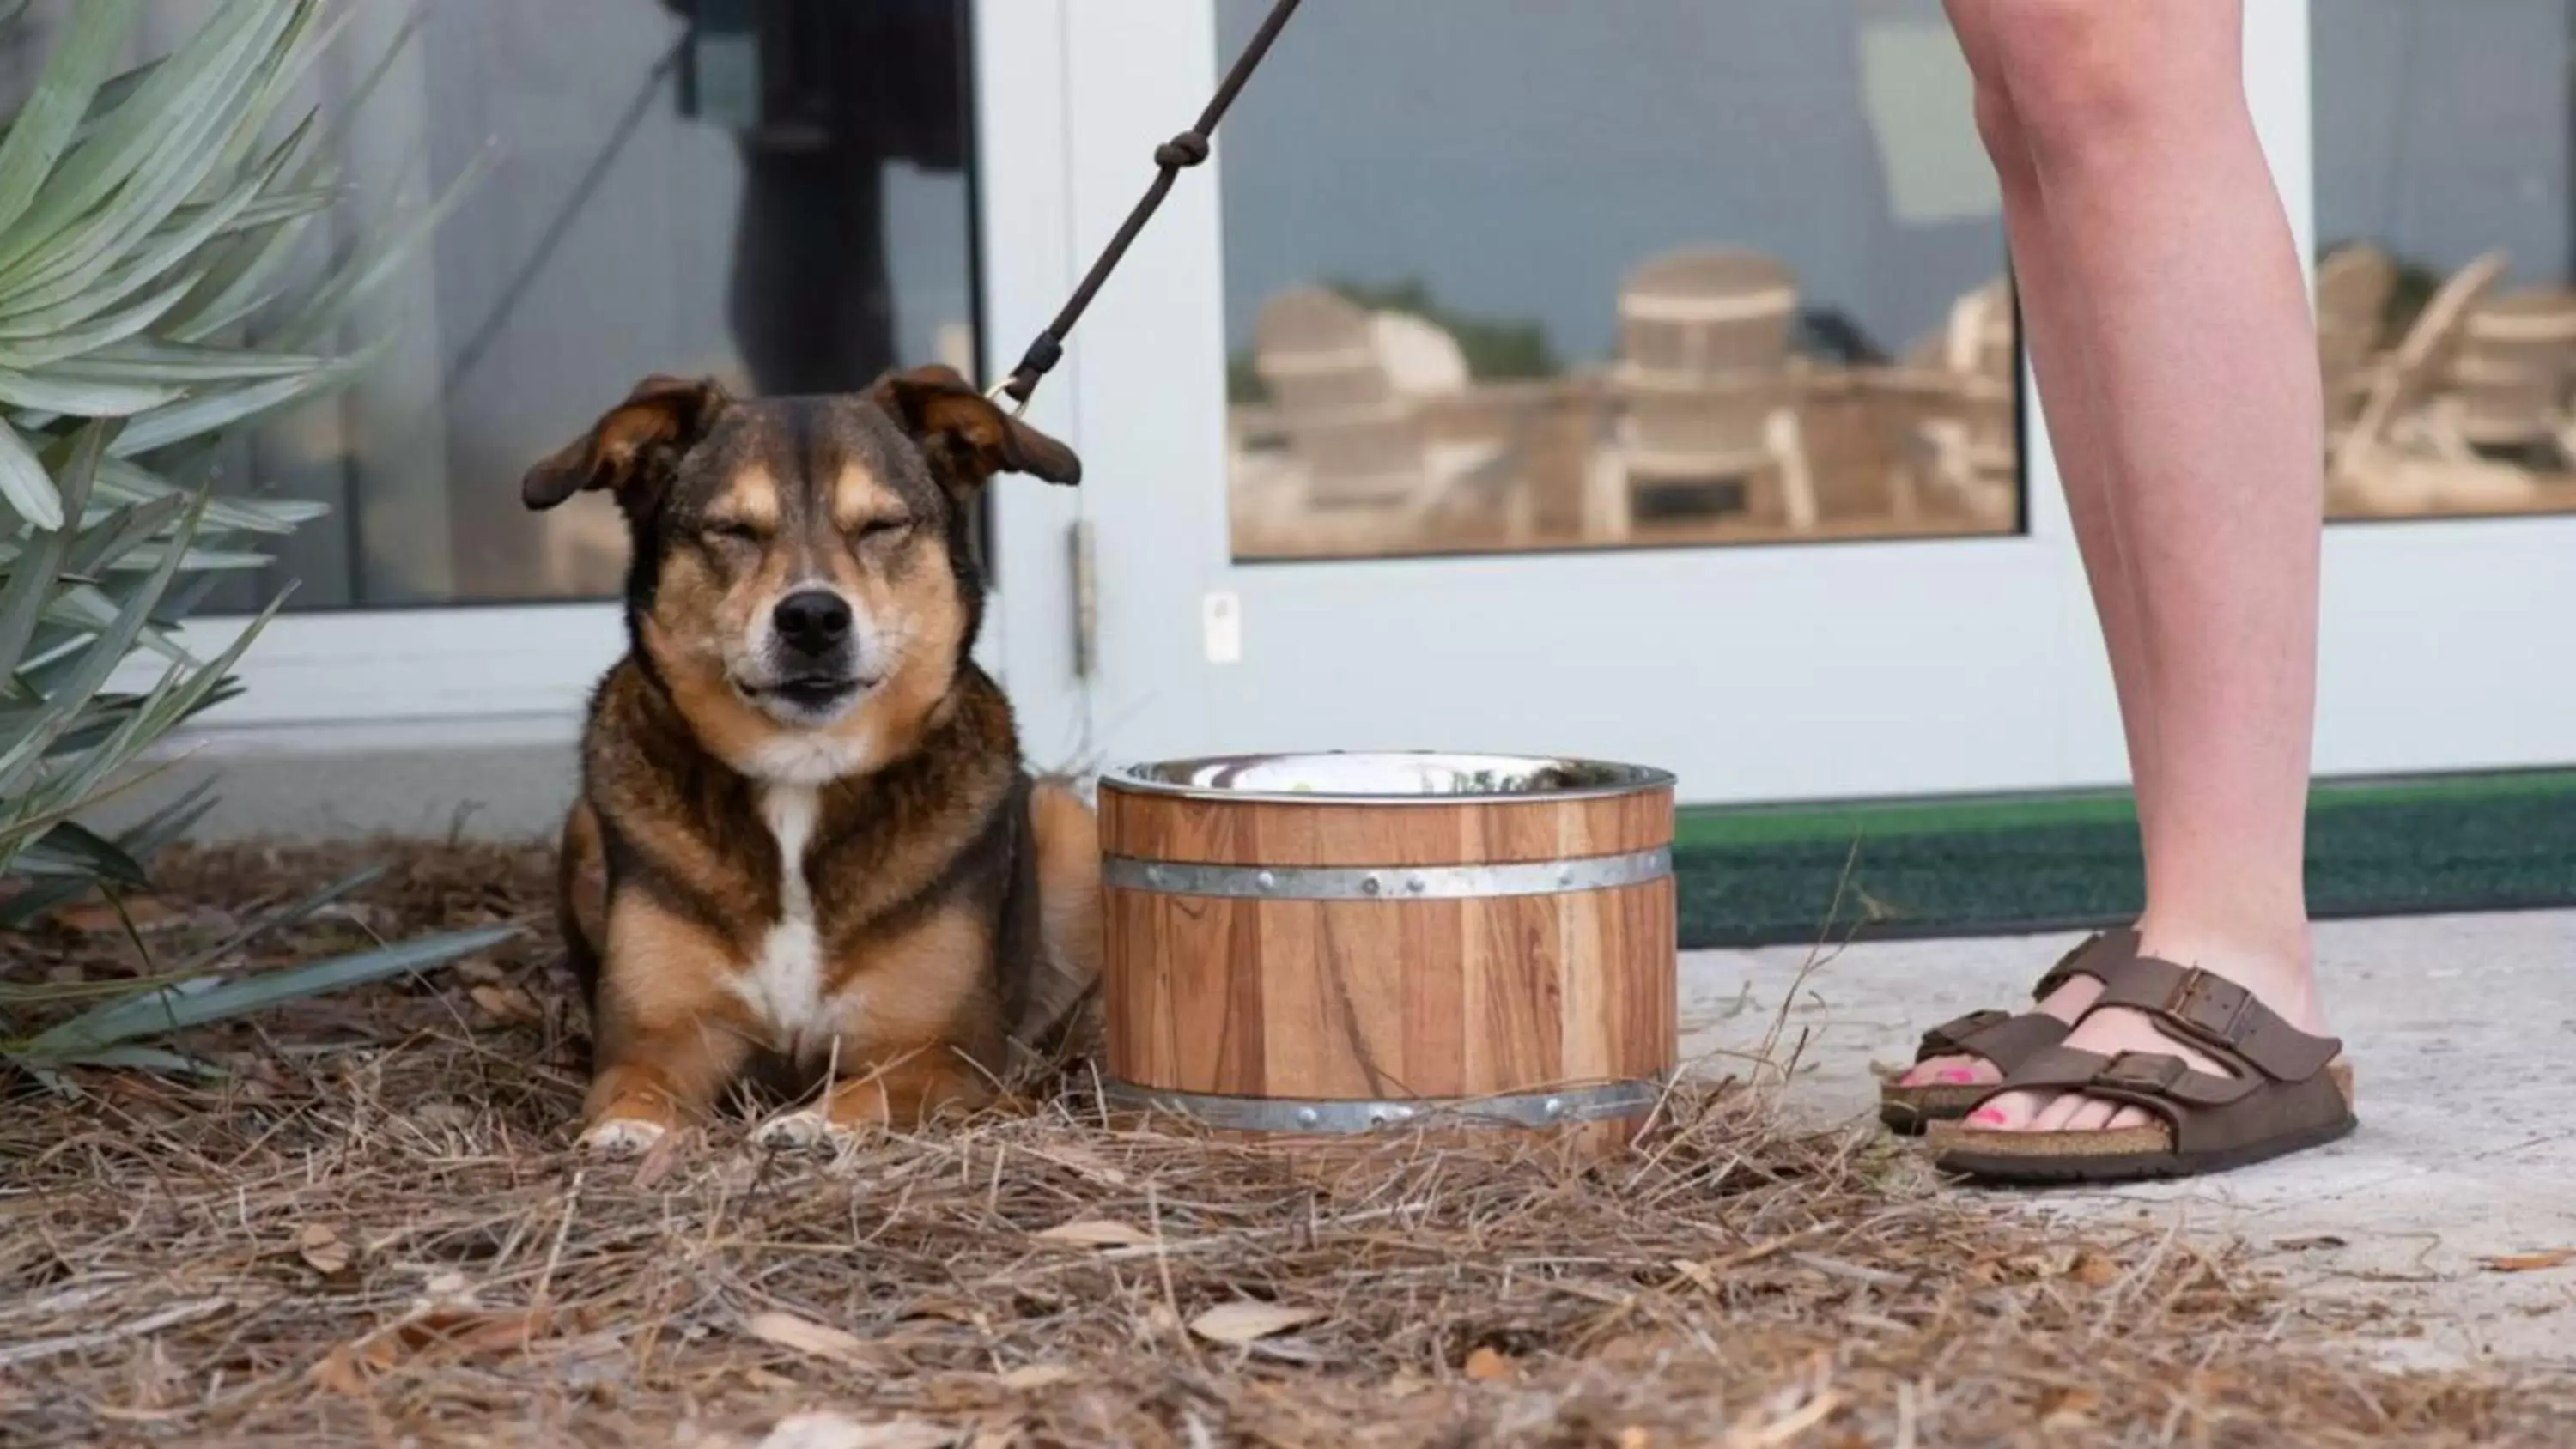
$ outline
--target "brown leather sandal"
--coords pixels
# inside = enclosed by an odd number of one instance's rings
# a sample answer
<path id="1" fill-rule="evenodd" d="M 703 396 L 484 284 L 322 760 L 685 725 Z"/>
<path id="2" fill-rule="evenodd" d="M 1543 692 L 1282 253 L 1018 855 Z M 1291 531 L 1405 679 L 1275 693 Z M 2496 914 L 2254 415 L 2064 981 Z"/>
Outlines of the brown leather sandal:
<path id="1" fill-rule="evenodd" d="M 2045 1050 L 2060 1045 L 2073 1026 L 2043 1010 L 2013 1014 L 1991 1009 L 1970 1013 L 1923 1032 L 1913 1066 L 1943 1056 L 1976 1056 L 1991 1063 L 2006 1077 Z M 1991 1083 L 1905 1085 L 1893 1079 L 1880 1085 L 1880 1120 L 1897 1134 L 1917 1135 L 1931 1123 L 1963 1117 L 1994 1090 Z M 2080 974 L 2102 980 L 2105 966 L 2135 957 L 2138 941 L 2134 929 L 2124 928 L 2094 935 L 2065 954 L 2041 979 L 2032 992 L 2033 1001 L 2043 1001 L 2068 980 Z"/>
<path id="2" fill-rule="evenodd" d="M 2291 1026 L 2243 988 L 2213 974 L 2153 958 L 2135 957 L 2107 968 L 2105 993 L 2090 1010 L 2129 1008 L 2149 1016 L 2159 1032 L 2229 1068 L 2230 1076 L 2195 1070 L 2178 1055 L 2134 1051 L 2108 1055 L 2060 1046 L 2047 1048 L 1983 1096 L 1988 1099 L 2014 1091 L 2058 1091 L 2139 1107 L 2159 1120 L 2141 1126 L 2083 1131 L 2013 1132 L 1944 1121 L 1930 1132 L 1936 1168 L 2003 1183 L 2106 1183 L 2186 1176 L 2232 1169 L 2337 1140 L 2355 1129 L 2352 1074 L 2337 1038 L 2316 1037 Z"/>

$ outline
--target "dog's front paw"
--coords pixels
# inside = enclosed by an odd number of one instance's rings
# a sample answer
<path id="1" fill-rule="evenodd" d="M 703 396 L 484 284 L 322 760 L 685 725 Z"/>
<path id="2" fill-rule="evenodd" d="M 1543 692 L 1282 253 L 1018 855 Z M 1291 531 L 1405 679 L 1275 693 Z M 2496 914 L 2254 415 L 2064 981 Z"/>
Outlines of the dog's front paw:
<path id="1" fill-rule="evenodd" d="M 611 1118 L 594 1124 L 582 1134 L 578 1144 L 585 1150 L 605 1157 L 620 1158 L 640 1156 L 649 1151 L 666 1137 L 670 1129 L 662 1123 L 636 1118 Z"/>
<path id="2" fill-rule="evenodd" d="M 817 1108 L 806 1108 L 783 1113 L 761 1124 L 753 1133 L 753 1141 L 761 1148 L 776 1151 L 812 1150 L 839 1146 L 852 1140 L 856 1135 L 850 1126 L 831 1121 L 824 1111 Z"/>

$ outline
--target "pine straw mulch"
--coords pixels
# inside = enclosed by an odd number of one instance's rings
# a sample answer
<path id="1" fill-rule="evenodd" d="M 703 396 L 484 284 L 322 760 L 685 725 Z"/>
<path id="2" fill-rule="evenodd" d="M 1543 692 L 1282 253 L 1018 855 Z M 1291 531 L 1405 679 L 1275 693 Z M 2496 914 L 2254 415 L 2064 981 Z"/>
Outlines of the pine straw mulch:
<path id="1" fill-rule="evenodd" d="M 2169 1234 L 2054 1228 L 1932 1185 L 1909 1152 L 1870 1134 L 1784 1126 L 1761 1091 L 1711 1084 L 1677 1096 L 1643 1152 L 1602 1167 L 1394 1149 L 1373 1162 L 1304 1173 L 1245 1149 L 1101 1124 L 1078 1072 L 1049 1093 L 962 1128 L 869 1144 L 838 1159 L 758 1154 L 728 1131 L 686 1153 L 608 1166 L 565 1151 L 580 1088 L 567 993 L 549 972 L 543 861 L 532 852 L 390 846 L 405 869 L 273 954 L 279 960 L 435 927 L 524 918 L 526 940 L 433 981 L 288 1009 L 199 1044 L 236 1068 L 219 1089 L 99 1074 L 75 1102 L 12 1085 L 0 1112 L 0 1442 L 15 1444 L 760 1444 L 918 1449 L 935 1445 L 1793 1445 L 2562 1443 L 2576 1405 L 2564 1383 L 2380 1372 L 2316 1345 L 2365 1327 L 2343 1303 L 2302 1302 L 2219 1246 Z M 219 932 L 253 901 L 298 896 L 353 855 L 237 850 L 177 855 L 141 939 L 158 955 Z M 12 980 L 134 970 L 135 944 L 79 916 L 8 955 Z"/>

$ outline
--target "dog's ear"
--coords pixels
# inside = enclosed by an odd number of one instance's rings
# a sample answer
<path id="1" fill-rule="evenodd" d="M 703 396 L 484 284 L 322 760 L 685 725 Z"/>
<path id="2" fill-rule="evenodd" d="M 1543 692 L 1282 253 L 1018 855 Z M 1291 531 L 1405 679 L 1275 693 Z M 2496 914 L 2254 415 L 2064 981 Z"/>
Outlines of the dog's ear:
<path id="1" fill-rule="evenodd" d="M 656 374 L 638 383 L 626 399 L 600 419 L 587 433 L 536 465 L 522 478 L 523 503 L 531 510 L 551 509 L 582 490 L 611 489 L 630 502 L 637 486 L 664 481 L 677 458 L 706 434 L 731 400 L 712 379 L 690 380 Z"/>
<path id="2" fill-rule="evenodd" d="M 1077 485 L 1081 477 L 1081 461 L 1069 447 L 1010 414 L 948 366 L 933 364 L 887 375 L 876 384 L 870 396 L 922 448 L 940 482 L 956 491 L 973 491 L 999 472 L 1025 473 L 1056 484 Z"/>

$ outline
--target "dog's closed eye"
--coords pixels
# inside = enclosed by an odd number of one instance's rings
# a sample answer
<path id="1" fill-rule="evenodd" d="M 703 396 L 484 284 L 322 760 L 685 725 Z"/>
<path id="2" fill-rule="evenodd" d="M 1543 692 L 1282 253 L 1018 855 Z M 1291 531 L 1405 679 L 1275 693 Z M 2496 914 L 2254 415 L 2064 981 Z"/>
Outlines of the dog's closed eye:
<path id="1" fill-rule="evenodd" d="M 846 531 L 854 544 L 864 544 L 891 540 L 910 530 L 917 520 L 906 516 L 880 516 L 861 521 Z"/>
<path id="2" fill-rule="evenodd" d="M 700 534 L 709 543 L 719 545 L 757 545 L 765 539 L 763 531 L 751 523 L 738 519 L 710 519 L 701 525 Z"/>

